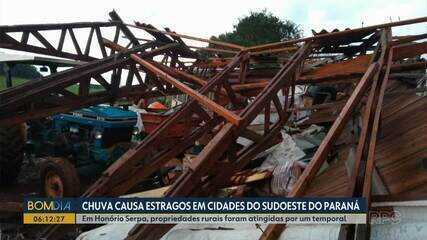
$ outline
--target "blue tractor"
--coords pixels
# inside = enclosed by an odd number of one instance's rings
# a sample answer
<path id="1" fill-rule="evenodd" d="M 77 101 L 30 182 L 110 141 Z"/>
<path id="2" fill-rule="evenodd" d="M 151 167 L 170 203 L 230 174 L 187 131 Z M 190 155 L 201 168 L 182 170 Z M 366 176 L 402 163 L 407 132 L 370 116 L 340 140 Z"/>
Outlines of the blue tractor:
<path id="1" fill-rule="evenodd" d="M 29 123 L 29 127 L 27 133 L 28 138 L 26 148 L 26 153 L 34 157 L 39 157 L 44 158 L 40 166 L 42 189 L 46 196 L 51 197 L 76 196 L 80 194 L 80 180 L 85 179 L 96 178 L 100 174 L 110 165 L 124 154 L 132 146 L 132 141 L 138 133 L 136 126 L 137 116 L 135 112 L 119 107 L 105 106 L 99 105 L 90 107 L 67 113 L 56 115 L 50 118 Z"/>

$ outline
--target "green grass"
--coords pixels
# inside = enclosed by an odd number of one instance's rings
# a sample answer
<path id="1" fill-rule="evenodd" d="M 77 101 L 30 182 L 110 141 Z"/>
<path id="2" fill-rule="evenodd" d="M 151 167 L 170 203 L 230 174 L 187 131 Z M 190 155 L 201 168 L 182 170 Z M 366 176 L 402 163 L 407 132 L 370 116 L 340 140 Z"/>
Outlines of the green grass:
<path id="1" fill-rule="evenodd" d="M 28 79 L 17 78 L 15 77 L 13 78 L 12 79 L 12 84 L 13 86 L 17 86 L 22 84 L 28 81 Z M 5 76 L 1 75 L 0 76 L 0 91 L 5 89 L 6 87 Z"/>
<path id="2" fill-rule="evenodd" d="M 14 86 L 18 86 L 30 80 L 27 79 L 26 79 L 14 77 L 12 79 L 12 85 Z M 101 91 L 106 90 L 100 85 L 95 85 L 91 84 L 90 87 L 90 93 L 92 93 Z M 4 90 L 6 88 L 5 77 L 6 76 L 0 75 L 0 91 Z M 66 88 L 69 91 L 76 94 L 78 93 L 78 85 L 73 85 Z"/>
<path id="3" fill-rule="evenodd" d="M 97 85 L 91 84 L 90 87 L 89 92 L 92 93 L 101 91 L 105 90 L 103 86 L 99 85 Z M 73 85 L 72 85 L 66 88 L 69 91 L 76 94 L 78 93 L 78 90 L 79 88 L 77 84 Z"/>

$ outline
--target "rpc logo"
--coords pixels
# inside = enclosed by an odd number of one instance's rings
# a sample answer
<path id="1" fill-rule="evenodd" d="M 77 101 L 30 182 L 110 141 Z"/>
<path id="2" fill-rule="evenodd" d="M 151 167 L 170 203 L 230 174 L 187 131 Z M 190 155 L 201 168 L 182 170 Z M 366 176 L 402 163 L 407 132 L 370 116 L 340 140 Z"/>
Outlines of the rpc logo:
<path id="1" fill-rule="evenodd" d="M 40 200 L 36 201 L 27 201 L 27 210 L 30 211 L 71 211 L 71 202 L 69 201 L 43 201 Z"/>

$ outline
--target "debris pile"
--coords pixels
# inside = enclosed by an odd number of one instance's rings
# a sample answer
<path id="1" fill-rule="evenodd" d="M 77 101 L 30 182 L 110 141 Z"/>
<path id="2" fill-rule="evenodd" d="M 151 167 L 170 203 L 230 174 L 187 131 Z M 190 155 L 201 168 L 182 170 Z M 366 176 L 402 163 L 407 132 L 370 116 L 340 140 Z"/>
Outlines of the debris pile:
<path id="1" fill-rule="evenodd" d="M 114 161 L 110 163 L 105 171 L 82 192 L 81 197 L 133 195 L 167 197 L 210 196 L 260 196 L 264 194 L 286 197 L 315 196 L 350 196 L 367 198 L 370 206 L 377 196 L 394 196 L 426 183 L 426 173 L 420 172 L 420 180 L 413 179 L 404 187 L 395 185 L 400 171 L 411 172 L 420 166 L 402 163 L 401 169 L 387 168 L 387 160 L 393 158 L 396 163 L 405 158 L 405 162 L 418 161 L 420 156 L 412 156 L 422 149 L 426 149 L 425 83 L 426 62 L 420 57 L 427 52 L 426 34 L 406 36 L 392 36 L 393 27 L 427 22 L 427 17 L 355 29 L 329 32 L 324 30 L 310 37 L 246 48 L 238 45 L 203 39 L 175 33 L 167 29 L 163 31 L 145 23 L 125 24 L 114 10 L 109 22 L 0 26 L 0 48 L 11 49 L 73 60 L 68 70 L 57 71 L 64 63 L 51 60 L 50 69 L 53 74 L 0 92 L 0 126 L 7 127 L 99 104 L 125 101 L 137 112 L 139 139 Z M 420 128 L 421 140 L 412 145 L 410 154 L 398 158 L 390 147 L 397 141 L 389 137 L 416 139 L 408 126 L 395 127 L 411 116 Z M 125 231 L 128 239 L 159 239 L 171 229 L 173 225 L 138 225 Z M 286 227 L 282 225 L 264 226 L 260 239 L 277 239 Z M 41 233 L 45 239 L 56 239 L 68 230 L 58 224 L 44 229 Z M 161 180 L 163 187 L 141 192 L 143 182 L 155 175 Z M 202 58 L 199 51 L 224 52 L 232 54 L 232 58 Z M 212 43 L 219 48 L 205 48 L 188 46 L 184 39 Z M 348 234 L 354 234 L 354 226 L 343 226 Z M 135 36 L 145 33 L 153 39 L 142 39 Z M 57 35 L 56 41 L 50 40 L 44 32 L 49 32 L 49 37 Z M 369 235 L 370 224 L 366 224 L 364 234 Z M 113 29 L 115 33 L 109 38 L 106 32 Z M 28 41 L 30 36 L 39 42 L 35 43 Z M 263 61 L 270 62 L 267 68 Z"/>

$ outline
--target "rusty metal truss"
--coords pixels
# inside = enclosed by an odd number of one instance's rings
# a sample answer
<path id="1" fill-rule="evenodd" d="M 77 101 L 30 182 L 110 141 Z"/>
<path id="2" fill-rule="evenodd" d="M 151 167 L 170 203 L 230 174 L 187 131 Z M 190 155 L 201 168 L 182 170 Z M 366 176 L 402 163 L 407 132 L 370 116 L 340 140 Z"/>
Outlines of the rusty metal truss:
<path id="1" fill-rule="evenodd" d="M 391 36 L 391 27 L 427 21 L 427 17 L 351 30 L 316 34 L 312 37 L 246 48 L 224 44 L 238 53 L 221 65 L 205 65 L 201 73 L 197 67 L 188 67 L 179 61 L 179 57 L 197 59 L 197 54 L 190 49 L 176 33 L 159 31 L 150 25 L 137 23 L 136 27 L 142 28 L 156 39 L 142 44 L 116 13 L 111 12 L 111 22 L 10 26 L 0 26 L 0 48 L 5 48 L 78 60 L 86 62 L 76 67 L 0 92 L 0 124 L 13 124 L 103 102 L 112 102 L 122 97 L 149 98 L 162 95 L 185 94 L 191 99 L 185 103 L 152 133 L 110 166 L 94 184 L 86 190 L 82 197 L 117 196 L 127 193 L 140 182 L 157 171 L 172 158 L 181 153 L 203 137 L 210 136 L 208 143 L 193 161 L 191 166 L 176 180 L 166 193 L 166 197 L 212 196 L 220 189 L 229 185 L 231 176 L 244 168 L 259 154 L 280 141 L 280 131 L 287 122 L 295 108 L 294 103 L 296 85 L 318 84 L 342 81 L 350 86 L 352 92 L 343 105 L 330 130 L 289 196 L 294 197 L 303 196 L 305 190 L 313 179 L 346 124 L 357 108 L 364 105 L 366 110 L 363 121 L 363 129 L 359 142 L 356 169 L 348 195 L 370 197 L 373 159 L 385 87 L 391 73 L 413 68 L 425 69 L 425 64 L 401 65 L 398 60 L 426 53 L 427 42 L 415 43 L 411 41 L 427 38 L 425 34 L 396 39 Z M 343 54 L 350 63 L 356 61 L 356 55 L 363 55 L 372 50 L 367 68 L 354 70 L 349 67 L 349 71 L 320 75 L 303 75 L 303 69 L 308 63 L 320 55 L 335 53 Z M 250 70 L 250 63 L 259 61 L 259 54 L 279 54 L 284 52 L 291 53 L 278 70 L 265 72 Z M 127 239 L 160 239 L 173 225 L 140 225 L 131 230 Z M 170 127 L 186 118 L 197 119 L 196 125 L 181 138 L 167 139 L 167 132 Z M 278 239 L 285 225 L 270 225 L 264 232 L 260 239 Z M 89 32 L 85 49 L 81 48 L 74 33 L 79 28 L 88 28 Z M 59 43 L 56 47 L 42 35 L 42 31 L 59 31 Z M 265 117 L 261 132 L 255 131 L 249 126 L 261 112 Z M 60 226 L 52 226 L 44 230 L 43 237 L 54 240 L 59 233 Z M 115 27 L 115 34 L 113 40 L 104 39 L 101 28 Z M 101 53 L 101 59 L 90 51 L 94 34 Z M 64 51 L 62 47 L 67 36 L 72 40 L 75 52 Z M 99 92 L 91 92 L 89 86 L 91 81 L 95 81 L 105 89 Z M 173 59 L 167 64 L 155 61 L 154 57 L 162 55 Z M 124 34 L 130 43 L 126 46 L 119 45 L 119 34 Z M 34 36 L 43 46 L 29 45 L 28 36 Z M 78 94 L 71 93 L 67 88 L 78 84 Z M 249 140 L 250 144 L 244 146 L 238 142 L 239 137 Z M 14 32 L 21 32 L 21 39 L 17 40 L 10 35 Z M 277 121 L 270 118 L 274 112 L 278 115 Z M 367 102 L 363 104 L 361 98 L 368 96 Z M 105 74 L 111 76 L 111 80 L 106 80 Z M 369 226 L 365 232 L 369 235 Z"/>

